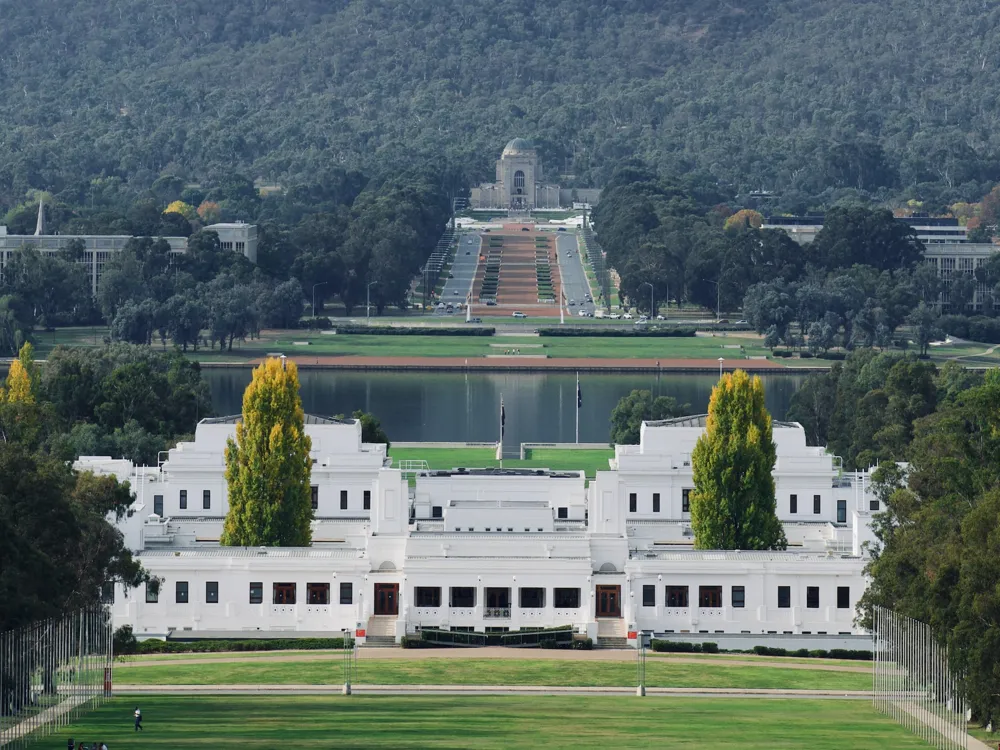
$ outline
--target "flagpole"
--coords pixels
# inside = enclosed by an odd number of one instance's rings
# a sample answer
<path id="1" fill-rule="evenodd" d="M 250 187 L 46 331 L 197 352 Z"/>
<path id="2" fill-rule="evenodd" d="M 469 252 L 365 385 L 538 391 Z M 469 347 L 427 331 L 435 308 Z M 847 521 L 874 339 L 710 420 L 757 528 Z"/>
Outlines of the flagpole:
<path id="1" fill-rule="evenodd" d="M 503 453 L 503 447 L 504 427 L 505 417 L 502 391 L 500 397 L 500 437 L 497 449 L 496 458 L 499 462 L 500 469 L 502 469 Z"/>
<path id="2" fill-rule="evenodd" d="M 580 405 L 580 389 L 579 374 L 577 371 L 576 376 L 576 429 L 575 440 L 576 444 L 579 444 L 579 427 Z"/>

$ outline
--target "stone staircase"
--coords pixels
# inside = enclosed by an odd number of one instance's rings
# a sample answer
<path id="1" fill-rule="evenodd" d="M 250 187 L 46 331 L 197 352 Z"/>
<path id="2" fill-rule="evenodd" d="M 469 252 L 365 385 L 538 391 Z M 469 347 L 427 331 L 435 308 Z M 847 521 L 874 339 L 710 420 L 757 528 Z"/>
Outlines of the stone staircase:
<path id="1" fill-rule="evenodd" d="M 362 647 L 367 648 L 399 648 L 395 638 L 395 626 L 398 616 L 380 616 L 374 615 L 369 618 L 366 634 L 366 641 Z"/>
<path id="2" fill-rule="evenodd" d="M 598 620 L 598 634 L 596 648 L 617 649 L 623 649 L 628 648 L 627 637 L 624 620 L 619 618 L 607 618 Z"/>

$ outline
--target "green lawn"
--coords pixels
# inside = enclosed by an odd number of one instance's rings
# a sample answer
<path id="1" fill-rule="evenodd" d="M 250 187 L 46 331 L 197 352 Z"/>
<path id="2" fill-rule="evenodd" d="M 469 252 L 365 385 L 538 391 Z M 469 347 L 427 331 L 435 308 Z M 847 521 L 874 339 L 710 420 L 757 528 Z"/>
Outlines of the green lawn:
<path id="1" fill-rule="evenodd" d="M 112 750 L 291 748 L 570 748 L 590 747 L 745 750 L 870 750 L 874 748 L 919 748 L 927 745 L 888 718 L 874 712 L 866 701 L 841 701 L 580 696 L 152 696 L 115 698 L 47 741 L 31 744 L 31 748 L 65 747 L 65 739 L 106 742 Z M 144 732 L 135 733 L 130 718 L 137 703 L 144 713 Z"/>
<path id="2" fill-rule="evenodd" d="M 612 448 L 606 450 L 560 449 L 537 449 L 530 452 L 530 456 L 524 460 L 505 458 L 503 462 L 505 468 L 550 468 L 556 470 L 584 470 L 588 478 L 593 478 L 596 470 L 608 470 L 608 460 L 615 455 Z M 406 460 L 426 460 L 430 469 L 449 469 L 459 467 L 477 468 L 498 466 L 494 450 L 487 448 L 400 448 L 392 447 L 389 454 L 395 462 Z"/>
<path id="3" fill-rule="evenodd" d="M 358 659 L 354 681 L 360 684 L 517 685 L 592 687 L 618 687 L 636 685 L 635 665 L 632 661 L 620 662 L 572 660 L 492 659 L 365 659 L 363 653 Z M 655 687 L 691 687 L 753 689 L 802 689 L 865 690 L 871 688 L 871 676 L 866 673 L 819 671 L 760 666 L 729 666 L 679 663 L 651 658 L 647 663 L 647 685 Z M 336 684 L 343 681 L 342 663 L 335 660 L 186 664 L 167 664 L 151 666 L 124 666 L 116 672 L 116 682 L 124 684 Z"/>

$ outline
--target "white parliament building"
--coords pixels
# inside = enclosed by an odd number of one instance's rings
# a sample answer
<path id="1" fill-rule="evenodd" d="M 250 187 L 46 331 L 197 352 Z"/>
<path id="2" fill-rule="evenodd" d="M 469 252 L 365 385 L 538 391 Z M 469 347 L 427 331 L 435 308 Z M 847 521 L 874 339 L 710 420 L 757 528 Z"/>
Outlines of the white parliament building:
<path id="1" fill-rule="evenodd" d="M 247 632 L 357 633 L 359 639 L 398 640 L 423 628 L 491 632 L 567 625 L 605 645 L 634 645 L 637 631 L 657 634 L 850 635 L 863 633 L 854 622 L 856 604 L 865 588 L 866 543 L 878 502 L 868 490 L 868 474 L 841 472 L 838 458 L 807 444 L 801 425 L 775 421 L 777 510 L 788 539 L 787 552 L 695 551 L 687 506 L 692 483 L 691 452 L 706 423 L 704 415 L 642 424 L 640 445 L 618 445 L 607 469 L 588 484 L 582 471 L 463 469 L 416 472 L 412 484 L 387 456 L 385 444 L 363 444 L 359 422 L 306 416 L 306 430 L 312 440 L 313 544 L 307 548 L 230 548 L 218 544 L 227 505 L 223 450 L 240 417 L 202 419 L 191 442 L 179 443 L 156 468 L 104 457 L 80 457 L 77 468 L 130 481 L 135 492 L 133 514 L 119 523 L 127 544 L 162 585 L 115 592 L 115 625 L 130 624 L 140 638 L 211 634 L 239 637 Z"/>

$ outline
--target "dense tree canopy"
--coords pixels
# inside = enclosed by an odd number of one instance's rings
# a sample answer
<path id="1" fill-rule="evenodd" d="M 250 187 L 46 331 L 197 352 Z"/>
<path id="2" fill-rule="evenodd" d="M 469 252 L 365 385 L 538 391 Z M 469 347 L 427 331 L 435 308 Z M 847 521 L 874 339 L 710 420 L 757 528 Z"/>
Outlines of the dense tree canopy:
<path id="1" fill-rule="evenodd" d="M 250 0 L 90 3 L 55 0 L 42 13 L 31 3 L 6 3 L 0 37 L 0 97 L 10 104 L 0 116 L 0 178 L 9 206 L 32 187 L 89 194 L 92 180 L 119 179 L 199 208 L 210 195 L 180 188 L 235 170 L 263 180 L 288 184 L 330 169 L 443 157 L 474 179 L 488 178 L 498 150 L 514 134 L 536 139 L 553 175 L 572 175 L 565 182 L 604 184 L 618 161 L 635 155 L 677 173 L 700 169 L 734 188 L 779 191 L 791 210 L 823 191 L 887 191 L 905 185 L 943 197 L 985 192 L 982 182 L 999 177 L 994 113 L 1000 61 L 990 47 L 1000 8 L 974 0 L 945 4 L 907 1 L 834 3 L 794 0 L 752 4 L 635 0 L 609 4 L 566 0 L 534 4 L 508 0 L 411 0 L 407 2 Z"/>
<path id="2" fill-rule="evenodd" d="M 653 397 L 651 391 L 638 389 L 621 398 L 613 410 L 610 419 L 611 425 L 609 441 L 610 445 L 638 444 L 640 440 L 640 433 L 642 422 L 677 417 L 690 413 L 689 404 L 679 405 L 673 397 L 663 396 Z"/>

